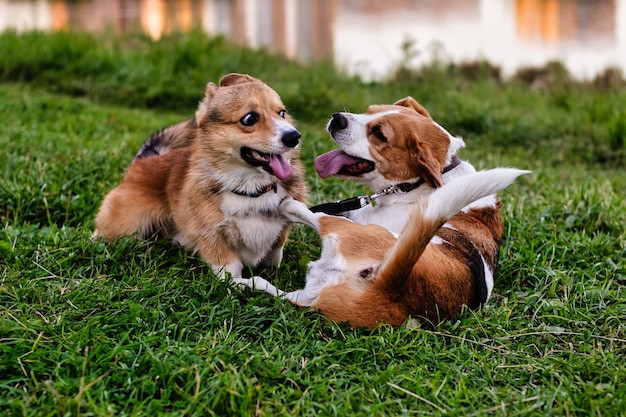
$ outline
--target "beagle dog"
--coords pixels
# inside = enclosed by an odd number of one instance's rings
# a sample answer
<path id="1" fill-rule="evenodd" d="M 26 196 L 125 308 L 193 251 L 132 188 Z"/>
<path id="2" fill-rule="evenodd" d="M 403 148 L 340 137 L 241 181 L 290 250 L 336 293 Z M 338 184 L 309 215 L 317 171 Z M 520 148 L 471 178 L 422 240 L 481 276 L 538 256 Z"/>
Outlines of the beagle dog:
<path id="1" fill-rule="evenodd" d="M 494 198 L 493 194 L 511 184 L 518 176 L 529 172 L 510 168 L 498 168 L 463 176 L 442 186 L 413 204 L 404 228 L 398 236 L 378 224 L 360 224 L 347 218 L 312 212 L 302 203 L 289 198 L 282 202 L 279 211 L 291 221 L 308 225 L 318 232 L 322 240 L 321 258 L 308 264 L 305 289 L 285 293 L 262 278 L 236 279 L 236 283 L 286 298 L 296 305 L 313 307 L 335 322 L 349 322 L 351 326 L 372 328 L 383 322 L 396 326 L 403 324 L 409 317 L 435 324 L 459 314 L 465 308 L 475 308 L 486 302 L 492 290 L 502 228 L 497 206 L 473 208 L 473 204 L 485 198 Z"/>

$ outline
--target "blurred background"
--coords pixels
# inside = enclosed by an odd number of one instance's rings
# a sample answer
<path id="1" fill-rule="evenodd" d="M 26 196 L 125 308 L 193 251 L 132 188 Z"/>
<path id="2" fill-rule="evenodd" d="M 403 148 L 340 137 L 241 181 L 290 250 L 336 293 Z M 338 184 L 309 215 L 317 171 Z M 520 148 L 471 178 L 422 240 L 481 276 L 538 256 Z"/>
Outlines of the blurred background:
<path id="1" fill-rule="evenodd" d="M 608 67 L 626 70 L 626 0 L 186 0 L 101 0 L 67 1 L 45 0 L 0 0 L 0 30 L 55 30 L 80 29 L 94 32 L 108 30 L 120 32 L 142 30 L 155 40 L 168 33 L 199 28 L 212 35 L 222 35 L 238 43 L 257 48 L 262 47 L 304 61 L 329 59 L 339 67 L 366 80 L 381 79 L 400 64 L 417 67 L 434 59 L 457 62 L 487 60 L 501 68 L 504 75 L 510 75 L 521 67 L 540 66 L 552 60 L 560 60 L 575 77 L 588 80 Z"/>

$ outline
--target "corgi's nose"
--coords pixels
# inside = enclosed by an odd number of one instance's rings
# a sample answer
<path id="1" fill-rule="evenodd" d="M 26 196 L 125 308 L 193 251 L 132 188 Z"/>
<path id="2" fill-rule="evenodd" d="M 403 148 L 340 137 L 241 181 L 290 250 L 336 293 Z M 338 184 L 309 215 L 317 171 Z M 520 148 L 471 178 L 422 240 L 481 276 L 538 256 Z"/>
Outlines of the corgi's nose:
<path id="1" fill-rule="evenodd" d="M 284 133 L 282 137 L 281 138 L 282 143 L 286 146 L 292 148 L 293 148 L 298 145 L 301 136 L 300 132 L 294 129 L 295 130 L 289 130 L 288 132 Z"/>
<path id="2" fill-rule="evenodd" d="M 328 130 L 331 132 L 345 129 L 348 125 L 348 120 L 345 116 L 340 113 L 334 113 L 329 123 Z"/>

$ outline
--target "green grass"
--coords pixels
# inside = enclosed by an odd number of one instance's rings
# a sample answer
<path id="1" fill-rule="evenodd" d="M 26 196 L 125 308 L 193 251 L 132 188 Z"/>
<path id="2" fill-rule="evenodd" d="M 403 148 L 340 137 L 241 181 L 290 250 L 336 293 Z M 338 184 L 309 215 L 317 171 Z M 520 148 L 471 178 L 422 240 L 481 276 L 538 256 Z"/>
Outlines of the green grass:
<path id="1" fill-rule="evenodd" d="M 389 80 L 367 84 L 333 69 L 329 64 L 303 66 L 267 53 L 242 49 L 197 33 L 172 36 L 155 43 L 142 36 L 115 37 L 78 34 L 0 34 L 0 408 L 1 415 L 340 415 L 615 415 L 626 415 L 626 202 L 626 90 L 622 77 L 574 83 L 557 65 L 502 80 L 487 64 L 454 65 L 438 62 L 414 72 L 401 67 Z M 110 245 L 90 240 L 94 215 L 104 194 L 116 185 L 141 142 L 154 130 L 192 115 L 206 83 L 230 71 L 246 72 L 264 79 L 281 94 L 303 133 L 303 152 L 312 204 L 353 195 L 362 189 L 351 183 L 319 179 L 313 171 L 313 157 L 333 147 L 323 128 L 331 112 L 339 110 L 363 111 L 368 103 L 390 102 L 412 94 L 451 132 L 465 137 L 468 146 L 460 155 L 482 169 L 505 164 L 535 171 L 501 193 L 506 230 L 494 296 L 481 311 L 469 312 L 435 328 L 384 327 L 371 331 L 328 322 L 319 314 L 261 294 L 235 289 L 217 280 L 203 262 L 166 242 L 124 239 Z M 302 288 L 307 261 L 319 255 L 319 239 L 308 230 L 297 226 L 286 249 L 282 267 L 258 271 L 281 288 Z"/>

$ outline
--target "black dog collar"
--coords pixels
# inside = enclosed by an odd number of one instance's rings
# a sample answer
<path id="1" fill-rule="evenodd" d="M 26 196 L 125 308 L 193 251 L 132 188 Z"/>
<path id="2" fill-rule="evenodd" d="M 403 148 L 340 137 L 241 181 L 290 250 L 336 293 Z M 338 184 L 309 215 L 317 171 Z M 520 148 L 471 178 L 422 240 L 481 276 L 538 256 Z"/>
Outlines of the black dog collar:
<path id="1" fill-rule="evenodd" d="M 266 186 L 256 190 L 255 192 L 245 192 L 237 190 L 231 190 L 232 193 L 242 196 L 247 197 L 256 198 L 272 190 L 276 193 L 277 191 L 277 184 L 275 183 L 271 183 Z"/>
<path id="2" fill-rule="evenodd" d="M 372 194 L 368 196 L 358 196 L 334 202 L 321 204 L 310 208 L 311 212 L 322 212 L 331 215 L 339 214 L 343 212 L 355 210 L 362 208 L 370 204 L 377 198 L 381 196 L 393 193 L 402 194 L 409 192 L 416 189 L 425 183 L 425 180 L 421 179 L 413 183 L 400 183 L 387 188 L 377 193 Z M 462 162 L 458 156 L 454 155 L 451 160 L 450 164 L 447 165 L 441 173 L 444 174 L 457 167 Z"/>

